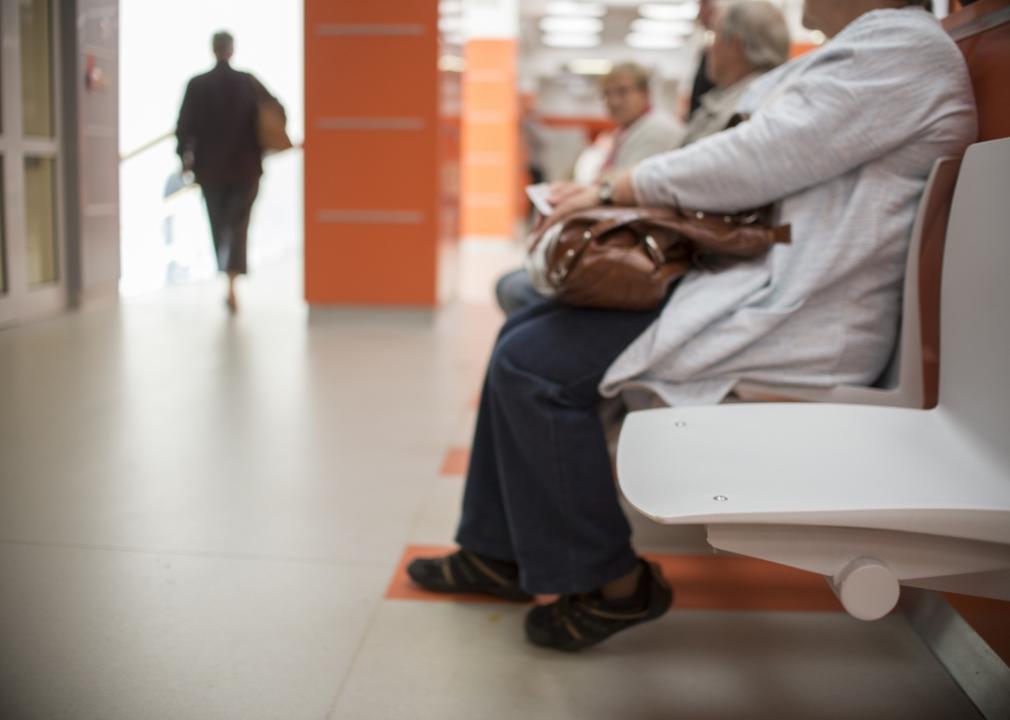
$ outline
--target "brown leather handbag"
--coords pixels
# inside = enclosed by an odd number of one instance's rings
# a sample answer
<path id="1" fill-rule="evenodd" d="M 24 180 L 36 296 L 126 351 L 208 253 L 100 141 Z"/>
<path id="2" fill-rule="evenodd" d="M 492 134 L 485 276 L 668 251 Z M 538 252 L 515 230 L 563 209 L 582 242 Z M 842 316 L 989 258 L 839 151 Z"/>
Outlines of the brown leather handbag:
<path id="1" fill-rule="evenodd" d="M 790 243 L 790 225 L 771 227 L 769 221 L 771 207 L 735 214 L 718 214 L 674 208 L 613 207 L 604 206 L 576 212 L 549 227 L 539 229 L 531 238 L 525 266 L 535 287 L 543 294 L 566 304 L 587 307 L 635 310 L 654 309 L 665 299 L 672 283 L 692 268 L 717 270 L 740 260 L 763 255 L 774 243 Z"/>
<path id="2" fill-rule="evenodd" d="M 257 133 L 260 145 L 264 152 L 276 152 L 290 149 L 293 145 L 286 131 L 286 117 L 283 109 L 277 101 L 271 98 L 260 100 L 258 104 L 257 127 Z"/>
<path id="3" fill-rule="evenodd" d="M 255 77 L 250 76 L 256 93 L 257 103 L 257 136 L 262 153 L 278 152 L 294 147 L 286 131 L 286 114 L 280 102 L 268 92 L 264 86 Z"/>

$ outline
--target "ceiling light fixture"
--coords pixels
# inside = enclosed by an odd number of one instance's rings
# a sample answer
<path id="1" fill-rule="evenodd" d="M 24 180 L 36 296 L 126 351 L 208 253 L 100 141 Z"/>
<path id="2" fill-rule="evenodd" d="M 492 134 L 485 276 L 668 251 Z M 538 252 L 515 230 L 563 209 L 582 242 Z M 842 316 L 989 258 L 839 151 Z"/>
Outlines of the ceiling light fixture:
<path id="1" fill-rule="evenodd" d="M 441 32 L 448 33 L 461 30 L 463 25 L 463 18 L 456 16 L 446 16 L 440 18 L 438 21 L 438 27 Z"/>
<path id="2" fill-rule="evenodd" d="M 540 29 L 545 33 L 570 34 L 593 34 L 600 33 L 603 28 L 603 20 L 593 17 L 579 17 L 569 16 L 565 17 L 549 16 L 542 19 L 539 24 Z"/>
<path id="3" fill-rule="evenodd" d="M 694 20 L 698 14 L 698 2 L 684 2 L 675 4 L 660 4 L 656 3 L 644 4 L 639 7 L 639 14 L 644 18 L 659 20 Z"/>
<path id="4" fill-rule="evenodd" d="M 453 72 L 460 73 L 464 72 L 466 66 L 464 58 L 459 56 L 446 54 L 440 57 L 438 63 L 439 70 L 445 72 Z"/>
<path id="5" fill-rule="evenodd" d="M 638 49 L 650 49 L 655 50 L 676 49 L 684 46 L 683 38 L 667 36 L 660 36 L 638 33 L 630 33 L 625 39 L 625 43 L 630 47 Z"/>
<path id="6" fill-rule="evenodd" d="M 547 3 L 545 11 L 545 15 L 552 15 L 601 17 L 606 14 L 606 7 L 603 3 L 595 2 L 577 2 L 573 0 L 553 0 Z"/>
<path id="7" fill-rule="evenodd" d="M 610 60 L 595 58 L 581 58 L 571 60 L 566 64 L 569 71 L 575 74 L 586 75 L 606 75 L 611 71 L 613 64 Z"/>
<path id="8" fill-rule="evenodd" d="M 631 22 L 631 31 L 635 33 L 647 34 L 661 36 L 686 36 L 690 35 L 694 32 L 695 26 L 694 22 L 685 20 L 669 21 L 662 21 L 650 19 L 638 18 Z"/>

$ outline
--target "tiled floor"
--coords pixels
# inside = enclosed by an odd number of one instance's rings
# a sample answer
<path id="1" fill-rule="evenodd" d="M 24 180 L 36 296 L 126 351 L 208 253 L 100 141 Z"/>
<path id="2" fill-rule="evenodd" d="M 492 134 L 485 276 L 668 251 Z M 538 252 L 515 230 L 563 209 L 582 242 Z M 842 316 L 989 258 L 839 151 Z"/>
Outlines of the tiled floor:
<path id="1" fill-rule="evenodd" d="M 449 718 L 688 718 L 970 718 L 975 711 L 900 617 L 866 625 L 841 614 L 821 580 L 742 559 L 709 555 L 701 528 L 661 528 L 634 517 L 639 547 L 661 555 L 682 605 L 658 622 L 621 636 L 582 656 L 560 656 L 532 648 L 521 638 L 522 606 L 415 599 L 387 591 L 407 547 L 451 544 L 477 387 L 499 317 L 488 302 L 487 280 L 512 258 L 490 246 L 467 251 L 473 267 L 462 300 L 436 311 L 305 310 L 294 264 L 259 273 L 243 289 L 243 312 L 233 321 L 222 310 L 219 286 L 189 288 L 0 332 L 0 720 L 121 720 Z"/>

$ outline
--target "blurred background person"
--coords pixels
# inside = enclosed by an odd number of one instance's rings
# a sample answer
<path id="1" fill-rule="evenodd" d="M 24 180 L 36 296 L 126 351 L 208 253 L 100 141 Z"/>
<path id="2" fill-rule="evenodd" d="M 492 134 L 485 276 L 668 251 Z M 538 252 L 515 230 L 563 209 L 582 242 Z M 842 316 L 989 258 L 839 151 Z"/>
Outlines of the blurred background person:
<path id="1" fill-rule="evenodd" d="M 727 128 L 739 101 L 753 80 L 765 72 L 783 64 L 789 58 L 790 36 L 786 19 L 780 10 L 769 2 L 760 0 L 751 2 L 736 2 L 716 11 L 714 22 L 715 35 L 705 54 L 704 68 L 713 87 L 700 98 L 700 104 L 691 116 L 682 142 L 684 146 Z"/>
<path id="2" fill-rule="evenodd" d="M 695 73 L 688 102 L 686 117 L 689 121 L 700 105 L 702 97 L 715 86 L 707 71 L 707 53 L 703 52 L 700 57 L 698 67 Z M 715 16 L 717 8 L 717 0 L 699 0 L 697 21 L 701 28 L 704 35 L 715 29 Z"/>
<path id="3" fill-rule="evenodd" d="M 527 164 L 527 171 L 533 184 L 541 183 L 545 180 L 544 161 L 545 150 L 549 140 L 549 129 L 544 125 L 535 108 L 532 98 L 522 98 L 522 112 L 520 122 L 520 134 L 524 147 Z"/>
<path id="4" fill-rule="evenodd" d="M 641 160 L 679 147 L 684 133 L 684 126 L 671 116 L 652 107 L 650 92 L 650 78 L 648 70 L 639 64 L 628 62 L 615 65 L 602 80 L 601 91 L 608 115 L 617 127 L 613 133 L 587 149 L 576 163 L 576 179 L 589 182 L 604 180 L 632 167 Z M 495 290 L 498 303 L 507 314 L 541 298 L 527 278 L 525 270 L 521 268 L 504 274 L 497 282 Z M 607 149 L 604 153 L 599 152 L 601 143 Z"/>
<path id="5" fill-rule="evenodd" d="M 684 132 L 682 124 L 669 115 L 653 108 L 650 93 L 650 77 L 647 69 L 637 63 L 627 62 L 616 65 L 603 79 L 601 90 L 607 113 L 617 126 L 612 137 L 612 146 L 597 174 L 597 179 L 602 179 L 634 166 L 637 162 L 652 156 L 678 147 Z"/>
<path id="6" fill-rule="evenodd" d="M 217 63 L 212 70 L 191 79 L 187 85 L 177 124 L 177 150 L 185 170 L 191 170 L 201 187 L 207 208 L 219 271 L 227 273 L 228 283 L 226 305 L 233 314 L 238 308 L 235 286 L 236 277 L 247 272 L 247 238 L 252 207 L 257 195 L 262 168 L 262 149 L 258 135 L 259 103 L 266 102 L 281 105 L 251 74 L 234 70 L 229 64 L 234 51 L 234 40 L 231 34 L 221 31 L 212 36 L 212 49 Z"/>

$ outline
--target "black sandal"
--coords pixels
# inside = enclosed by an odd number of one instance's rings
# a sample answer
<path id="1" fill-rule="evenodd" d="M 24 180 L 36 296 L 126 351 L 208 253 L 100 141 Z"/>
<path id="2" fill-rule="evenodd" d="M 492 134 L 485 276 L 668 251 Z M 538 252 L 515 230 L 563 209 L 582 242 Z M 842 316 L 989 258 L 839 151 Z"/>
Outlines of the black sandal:
<path id="1" fill-rule="evenodd" d="M 518 580 L 518 564 L 483 557 L 463 549 L 444 557 L 415 559 L 407 567 L 407 573 L 415 583 L 426 590 L 442 593 L 475 593 L 488 594 L 510 601 L 529 602 L 533 596 L 521 590 Z"/>
<path id="2" fill-rule="evenodd" d="M 634 594 L 627 599 L 606 600 L 599 591 L 572 595 L 563 595 L 555 602 L 533 608 L 527 615 L 525 626 L 528 639 L 537 646 L 573 652 L 595 645 L 617 632 L 661 616 L 672 606 L 673 592 L 662 576 L 657 565 L 640 560 L 643 570 Z"/>

